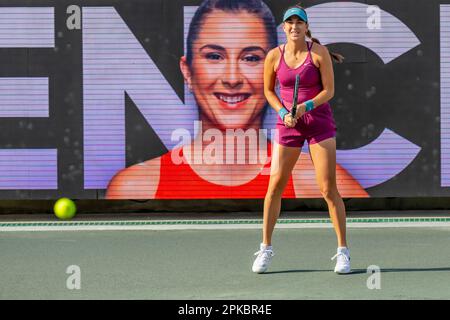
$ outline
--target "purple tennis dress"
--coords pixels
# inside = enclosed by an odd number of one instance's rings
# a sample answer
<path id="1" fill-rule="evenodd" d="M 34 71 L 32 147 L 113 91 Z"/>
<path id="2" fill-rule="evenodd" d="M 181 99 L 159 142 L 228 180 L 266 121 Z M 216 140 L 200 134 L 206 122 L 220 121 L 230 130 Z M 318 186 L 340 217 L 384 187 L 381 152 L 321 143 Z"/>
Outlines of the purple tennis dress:
<path id="1" fill-rule="evenodd" d="M 334 137 L 336 133 L 336 128 L 330 104 L 327 102 L 323 104 L 315 107 L 314 109 L 306 113 L 299 118 L 295 127 L 291 128 L 286 127 L 279 116 L 276 126 L 277 132 L 276 137 L 276 141 L 283 146 L 302 148 L 306 139 L 309 145 Z M 300 83 L 298 93 L 298 104 L 302 103 L 313 98 L 323 90 L 320 71 L 314 64 L 311 54 L 312 42 L 307 42 L 308 52 L 307 58 L 299 67 L 294 69 L 289 67 L 284 60 L 284 49 L 279 48 L 281 52 L 281 57 L 279 65 L 276 71 L 277 79 L 280 85 L 280 93 L 282 102 L 286 109 L 290 111 L 292 103 L 296 75 L 300 74 Z"/>

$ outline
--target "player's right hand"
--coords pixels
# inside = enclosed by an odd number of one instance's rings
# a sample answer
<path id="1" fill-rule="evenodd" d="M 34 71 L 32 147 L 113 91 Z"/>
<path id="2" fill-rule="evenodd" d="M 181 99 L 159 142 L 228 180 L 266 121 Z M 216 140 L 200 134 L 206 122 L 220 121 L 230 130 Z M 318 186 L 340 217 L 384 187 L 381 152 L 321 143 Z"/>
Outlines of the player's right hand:
<path id="1" fill-rule="evenodd" d="M 285 126 L 291 128 L 295 127 L 296 123 L 297 123 L 297 119 L 294 118 L 291 113 L 287 113 L 284 118 L 284 122 Z"/>

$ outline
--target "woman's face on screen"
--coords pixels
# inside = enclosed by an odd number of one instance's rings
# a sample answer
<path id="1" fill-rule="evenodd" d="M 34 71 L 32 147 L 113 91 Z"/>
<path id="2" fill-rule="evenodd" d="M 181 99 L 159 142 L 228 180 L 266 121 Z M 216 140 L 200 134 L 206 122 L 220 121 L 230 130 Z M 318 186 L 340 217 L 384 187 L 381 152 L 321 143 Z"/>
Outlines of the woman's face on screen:
<path id="1" fill-rule="evenodd" d="M 192 46 L 193 56 L 190 71 L 190 85 L 202 114 L 220 129 L 229 128 L 244 128 L 259 120 L 266 104 L 266 100 L 264 96 L 263 79 L 264 60 L 269 47 L 266 30 L 263 20 L 253 14 L 245 12 L 233 13 L 216 10 L 206 16 L 201 27 L 198 37 Z"/>

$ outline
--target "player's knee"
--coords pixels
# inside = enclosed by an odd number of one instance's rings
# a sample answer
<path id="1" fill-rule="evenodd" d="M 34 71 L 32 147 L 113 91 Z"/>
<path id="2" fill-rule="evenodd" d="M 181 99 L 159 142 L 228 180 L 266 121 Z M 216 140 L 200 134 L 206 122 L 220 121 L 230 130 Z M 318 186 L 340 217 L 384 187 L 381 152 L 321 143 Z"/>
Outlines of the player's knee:
<path id="1" fill-rule="evenodd" d="M 325 186 L 321 186 L 320 191 L 324 199 L 327 200 L 333 201 L 335 199 L 339 197 L 339 194 L 336 186 L 330 185 L 323 185 Z"/>
<path id="2" fill-rule="evenodd" d="M 280 188 L 271 188 L 270 190 L 269 188 L 266 194 L 266 198 L 271 199 L 276 199 L 281 197 L 283 193 L 283 190 Z"/>
<path id="3" fill-rule="evenodd" d="M 274 175 L 276 176 L 272 176 L 270 185 L 268 189 L 268 196 L 272 197 L 281 196 L 283 192 L 286 185 L 287 179 L 282 175 Z"/>

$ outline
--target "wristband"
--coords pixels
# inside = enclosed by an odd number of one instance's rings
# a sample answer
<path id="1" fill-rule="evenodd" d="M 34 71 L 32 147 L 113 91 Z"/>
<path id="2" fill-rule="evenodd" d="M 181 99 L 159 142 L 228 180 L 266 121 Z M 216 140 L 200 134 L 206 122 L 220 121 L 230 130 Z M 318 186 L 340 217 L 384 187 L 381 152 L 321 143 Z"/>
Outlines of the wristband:
<path id="1" fill-rule="evenodd" d="M 309 111 L 310 111 L 314 108 L 314 104 L 313 100 L 309 100 L 305 102 L 306 108 L 307 113 Z"/>
<path id="2" fill-rule="evenodd" d="M 290 112 L 285 108 L 283 106 L 278 112 L 278 114 L 280 117 L 283 122 L 284 120 L 284 116 Z"/>

